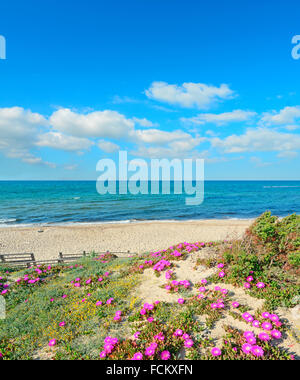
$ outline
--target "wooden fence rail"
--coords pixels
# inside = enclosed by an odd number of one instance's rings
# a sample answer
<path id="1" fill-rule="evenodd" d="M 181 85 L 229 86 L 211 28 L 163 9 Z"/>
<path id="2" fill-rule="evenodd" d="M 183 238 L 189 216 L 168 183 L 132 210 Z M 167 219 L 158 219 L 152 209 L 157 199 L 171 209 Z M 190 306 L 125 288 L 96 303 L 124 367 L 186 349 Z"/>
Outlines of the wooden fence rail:
<path id="1" fill-rule="evenodd" d="M 69 263 L 80 259 L 87 256 L 86 250 L 79 254 L 65 254 L 60 251 L 58 259 L 40 260 L 36 260 L 34 254 L 32 253 L 5 254 L 0 254 L 0 265 L 5 264 L 9 266 L 24 267 L 28 267 L 46 264 L 56 264 Z M 115 251 L 106 251 L 104 252 L 97 252 L 97 255 L 107 254 L 109 253 L 118 255 L 122 254 L 127 256 L 129 255 L 136 256 L 139 254 L 128 251 L 127 252 Z"/>

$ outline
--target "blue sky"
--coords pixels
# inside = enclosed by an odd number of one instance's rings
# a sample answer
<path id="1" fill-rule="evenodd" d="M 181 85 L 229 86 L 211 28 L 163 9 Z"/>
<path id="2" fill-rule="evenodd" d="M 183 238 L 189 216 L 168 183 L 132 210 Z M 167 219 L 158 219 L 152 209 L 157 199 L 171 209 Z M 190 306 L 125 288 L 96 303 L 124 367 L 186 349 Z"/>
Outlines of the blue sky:
<path id="1" fill-rule="evenodd" d="M 128 150 L 130 158 L 205 158 L 206 179 L 300 179 L 300 61 L 292 58 L 292 36 L 300 34 L 300 4 L 295 1 L 233 1 L 151 0 L 103 1 L 5 0 L 0 2 L 0 34 L 7 39 L 7 60 L 0 60 L 0 179 L 93 179 L 97 177 L 96 164 L 99 159 L 109 157 L 116 159 L 119 149 Z"/>

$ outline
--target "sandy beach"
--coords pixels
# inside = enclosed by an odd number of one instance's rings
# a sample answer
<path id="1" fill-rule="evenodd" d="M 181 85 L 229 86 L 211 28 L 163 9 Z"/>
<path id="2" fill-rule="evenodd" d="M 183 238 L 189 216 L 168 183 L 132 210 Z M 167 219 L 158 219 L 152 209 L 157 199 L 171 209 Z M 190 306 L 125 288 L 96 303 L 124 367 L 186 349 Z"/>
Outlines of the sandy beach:
<path id="1" fill-rule="evenodd" d="M 37 260 L 41 260 L 57 258 L 59 252 L 68 253 L 78 253 L 96 251 L 128 251 L 139 253 L 167 248 L 169 246 L 180 242 L 213 241 L 241 237 L 253 220 L 204 220 L 200 221 L 172 222 L 150 222 L 119 224 L 79 225 L 68 226 L 24 227 L 0 228 L 0 253 L 15 253 L 30 252 L 34 253 Z"/>

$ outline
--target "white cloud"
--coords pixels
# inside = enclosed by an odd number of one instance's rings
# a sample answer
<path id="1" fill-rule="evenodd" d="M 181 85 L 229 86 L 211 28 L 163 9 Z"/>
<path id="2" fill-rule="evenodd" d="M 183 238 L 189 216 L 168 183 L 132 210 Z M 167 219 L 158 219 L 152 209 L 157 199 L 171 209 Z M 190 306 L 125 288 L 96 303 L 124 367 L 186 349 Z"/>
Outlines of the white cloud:
<path id="1" fill-rule="evenodd" d="M 298 152 L 292 151 L 284 151 L 277 154 L 278 159 L 279 158 L 283 158 L 290 159 L 296 158 L 298 156 Z"/>
<path id="2" fill-rule="evenodd" d="M 45 162 L 39 157 L 37 157 L 30 152 L 30 150 L 35 148 L 35 146 L 39 132 L 44 130 L 47 125 L 48 127 L 48 121 L 41 115 L 37 113 L 34 113 L 21 107 L 13 107 L 9 108 L 0 108 L 0 151 L 7 157 L 21 160 L 22 162 L 33 165 L 46 165 L 53 168 L 57 166 L 53 163 L 49 162 Z"/>
<path id="3" fill-rule="evenodd" d="M 72 171 L 77 169 L 78 168 L 78 164 L 75 164 L 71 165 L 65 165 L 64 168 L 65 170 Z"/>
<path id="4" fill-rule="evenodd" d="M 0 150 L 6 151 L 7 153 L 11 150 L 24 149 L 31 147 L 34 143 L 38 130 L 47 125 L 47 120 L 41 115 L 37 113 L 33 113 L 29 110 L 26 110 L 20 107 L 14 107 L 10 108 L 0 108 Z"/>
<path id="5" fill-rule="evenodd" d="M 203 113 L 191 118 L 181 118 L 181 121 L 187 124 L 191 124 L 202 125 L 206 123 L 213 123 L 218 125 L 222 125 L 233 122 L 240 122 L 247 121 L 256 115 L 256 112 L 247 111 L 239 110 L 235 110 L 231 112 L 222 113 L 218 114 L 208 113 Z"/>
<path id="6" fill-rule="evenodd" d="M 145 118 L 142 118 L 142 119 L 134 117 L 132 120 L 136 123 L 143 127 L 149 128 L 153 127 L 157 127 L 159 125 L 158 123 L 154 123 L 150 121 Z"/>
<path id="7" fill-rule="evenodd" d="M 103 138 L 121 138 L 126 136 L 134 127 L 134 121 L 125 118 L 125 116 L 115 111 L 106 110 L 104 111 L 97 111 L 86 114 L 81 114 L 74 112 L 69 109 L 60 109 L 52 114 L 50 118 L 50 123 L 54 129 L 67 134 L 78 137 Z"/>
<path id="8" fill-rule="evenodd" d="M 161 145 L 172 142 L 172 141 L 179 140 L 192 139 L 192 136 L 180 130 L 170 132 L 157 129 L 148 129 L 146 130 L 138 130 L 134 131 L 131 135 L 136 142 L 141 143 L 143 143 Z"/>
<path id="9" fill-rule="evenodd" d="M 65 135 L 61 133 L 57 132 L 49 132 L 39 136 L 39 140 L 37 141 L 36 145 L 40 147 L 47 147 L 67 151 L 77 151 L 86 150 L 90 148 L 94 143 L 86 138 L 80 138 L 72 136 Z"/>
<path id="10" fill-rule="evenodd" d="M 100 140 L 97 145 L 103 151 L 107 153 L 112 153 L 117 151 L 121 148 L 116 144 L 108 141 Z"/>
<path id="11" fill-rule="evenodd" d="M 169 84 L 165 82 L 153 82 L 148 90 L 145 91 L 146 95 L 148 98 L 187 108 L 193 108 L 206 109 L 213 105 L 217 101 L 230 99 L 234 96 L 234 92 L 226 84 L 222 84 L 218 87 L 213 86 L 200 83 L 184 83 L 180 86 L 173 84 Z"/>
<path id="12" fill-rule="evenodd" d="M 295 124 L 298 119 L 300 119 L 300 106 L 294 106 L 292 107 L 286 107 L 278 112 L 275 111 L 264 113 L 262 118 L 261 121 L 267 125 L 283 125 L 287 124 L 291 125 Z"/>
<path id="13" fill-rule="evenodd" d="M 227 153 L 235 153 L 255 151 L 267 152 L 268 151 L 285 152 L 299 150 L 300 148 L 300 135 L 288 133 L 284 133 L 268 129 L 269 128 L 256 128 L 254 129 L 249 129 L 242 135 L 233 135 L 229 136 L 224 139 L 214 138 L 210 140 L 213 147 L 221 148 Z"/>
<path id="14" fill-rule="evenodd" d="M 260 167 L 264 167 L 269 166 L 272 164 L 268 162 L 264 162 L 260 157 L 251 157 L 250 160 L 254 165 L 255 163 L 255 166 Z"/>

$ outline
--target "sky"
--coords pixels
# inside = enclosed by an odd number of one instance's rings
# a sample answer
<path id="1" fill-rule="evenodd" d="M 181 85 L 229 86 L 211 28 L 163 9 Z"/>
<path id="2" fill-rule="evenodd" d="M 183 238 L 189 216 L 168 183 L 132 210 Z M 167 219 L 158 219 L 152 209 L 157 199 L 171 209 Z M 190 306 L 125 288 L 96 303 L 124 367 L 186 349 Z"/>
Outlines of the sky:
<path id="1" fill-rule="evenodd" d="M 300 2 L 295 0 L 262 0 L 258 1 L 220 0 L 205 1 L 195 0 L 26 0 L 3 0 L 0 4 L 0 34 L 6 39 L 6 60 L 0 59 L 0 180 L 81 180 L 97 178 L 96 164 L 100 159 L 111 158 L 117 161 L 119 150 L 127 150 L 129 159 L 174 158 L 205 158 L 205 179 L 266 180 L 300 180 L 300 61 L 292 58 L 292 49 L 298 47 L 292 43 L 293 36 L 300 35 Z"/>

